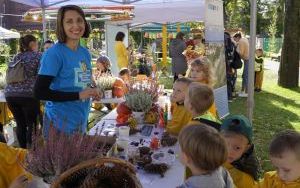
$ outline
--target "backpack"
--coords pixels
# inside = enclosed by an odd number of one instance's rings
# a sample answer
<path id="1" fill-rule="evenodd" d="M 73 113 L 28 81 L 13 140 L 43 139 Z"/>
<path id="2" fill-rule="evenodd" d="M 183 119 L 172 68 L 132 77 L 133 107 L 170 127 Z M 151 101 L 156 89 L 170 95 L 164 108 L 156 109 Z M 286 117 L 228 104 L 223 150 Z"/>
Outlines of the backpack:
<path id="1" fill-rule="evenodd" d="M 240 69 L 242 66 L 242 62 L 239 54 L 237 53 L 236 48 L 234 44 L 231 40 L 230 34 L 226 32 L 224 34 L 225 58 L 225 60 L 228 68 L 229 67 L 236 69 Z"/>
<path id="2" fill-rule="evenodd" d="M 233 56 L 233 60 L 230 65 L 232 68 L 236 69 L 240 69 L 242 67 L 243 63 L 240 56 L 236 50 L 235 48 Z"/>
<path id="3" fill-rule="evenodd" d="M 21 82 L 25 81 L 26 77 L 25 76 L 25 70 L 24 62 L 20 59 L 13 58 L 13 62 L 9 63 L 8 70 L 7 68 L 6 75 L 6 80 L 7 84 L 18 83 L 16 82 Z"/>

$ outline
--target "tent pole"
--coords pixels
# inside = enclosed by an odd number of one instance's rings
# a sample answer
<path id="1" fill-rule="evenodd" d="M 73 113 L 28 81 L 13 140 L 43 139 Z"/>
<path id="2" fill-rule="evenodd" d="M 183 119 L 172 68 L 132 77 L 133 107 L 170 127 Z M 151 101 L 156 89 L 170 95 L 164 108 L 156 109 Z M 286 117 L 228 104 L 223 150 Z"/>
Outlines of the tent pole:
<path id="1" fill-rule="evenodd" d="M 247 115 L 251 123 L 252 123 L 253 118 L 254 102 L 254 67 L 255 57 L 256 39 L 256 35 L 257 11 L 257 4 L 256 0 L 252 0 L 251 6 L 251 10 L 250 29 L 250 41 L 249 58 L 248 77 L 248 89 L 247 108 Z"/>
<path id="2" fill-rule="evenodd" d="M 167 63 L 167 24 L 163 24 L 162 27 L 162 62 L 165 67 Z"/>
<path id="3" fill-rule="evenodd" d="M 43 33 L 43 42 L 45 42 L 47 40 L 46 25 L 45 10 L 45 5 L 44 0 L 41 0 L 42 10 L 42 25 L 43 29 L 42 27 Z"/>
<path id="4" fill-rule="evenodd" d="M 178 23 L 176 25 L 177 28 L 176 29 L 177 33 L 181 31 L 181 25 L 182 24 Z"/>

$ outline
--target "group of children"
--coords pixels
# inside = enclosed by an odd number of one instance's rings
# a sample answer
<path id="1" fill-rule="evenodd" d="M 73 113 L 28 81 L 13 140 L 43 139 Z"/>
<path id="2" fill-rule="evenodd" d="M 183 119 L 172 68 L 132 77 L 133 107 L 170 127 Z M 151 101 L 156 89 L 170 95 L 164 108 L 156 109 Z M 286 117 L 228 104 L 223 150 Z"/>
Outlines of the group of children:
<path id="1" fill-rule="evenodd" d="M 209 78 L 206 74 L 209 70 L 208 65 L 199 59 L 195 59 L 191 64 L 191 72 L 189 78 L 180 78 L 175 81 L 170 99 L 172 104 L 172 118 L 167 125 L 167 131 L 174 135 L 179 135 L 180 155 L 180 160 L 186 167 L 186 180 L 179 188 L 209 187 L 220 188 L 230 187 L 245 188 L 252 187 L 263 188 L 268 187 L 293 188 L 300 187 L 300 133 L 298 132 L 289 130 L 278 134 L 272 141 L 269 148 L 269 152 L 272 163 L 276 168 L 278 172 L 267 172 L 262 180 L 259 180 L 260 170 L 260 166 L 254 152 L 253 135 L 253 130 L 250 122 L 244 115 L 233 115 L 228 117 L 221 123 L 211 109 L 214 104 L 214 97 Z"/>

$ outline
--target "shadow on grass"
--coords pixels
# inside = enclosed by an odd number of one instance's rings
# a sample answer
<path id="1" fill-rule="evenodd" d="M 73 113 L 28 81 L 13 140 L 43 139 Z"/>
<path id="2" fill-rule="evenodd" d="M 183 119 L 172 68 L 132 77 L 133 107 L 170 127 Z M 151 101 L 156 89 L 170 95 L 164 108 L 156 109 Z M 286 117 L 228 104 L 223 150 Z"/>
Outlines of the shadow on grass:
<path id="1" fill-rule="evenodd" d="M 274 169 L 270 162 L 268 154 L 268 147 L 273 137 L 279 132 L 288 129 L 296 129 L 296 128 L 300 130 L 300 126 L 294 126 L 300 122 L 298 113 L 294 113 L 300 109 L 300 104 L 296 102 L 298 97 L 293 98 L 286 98 L 290 96 L 285 96 L 285 90 L 280 92 L 278 96 L 275 89 L 274 93 L 273 93 L 264 91 L 259 93 L 255 93 L 255 107 L 253 116 L 253 120 L 254 142 L 256 148 L 256 152 L 261 164 L 264 171 L 269 171 Z M 231 114 L 242 114 L 246 115 L 246 108 L 247 98 L 239 98 L 229 105 Z M 278 88 L 276 86 L 274 89 Z"/>

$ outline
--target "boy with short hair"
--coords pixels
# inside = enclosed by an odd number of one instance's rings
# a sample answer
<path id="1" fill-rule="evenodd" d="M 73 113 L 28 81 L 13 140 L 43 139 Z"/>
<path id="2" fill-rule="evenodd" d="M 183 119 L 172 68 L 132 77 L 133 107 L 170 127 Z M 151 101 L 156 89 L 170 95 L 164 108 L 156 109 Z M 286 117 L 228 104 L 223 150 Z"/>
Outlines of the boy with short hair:
<path id="1" fill-rule="evenodd" d="M 286 188 L 300 188 L 300 133 L 296 131 L 292 130 L 288 130 L 280 133 L 273 139 L 269 147 L 269 153 L 272 164 L 276 167 L 277 171 L 273 171 L 265 173 L 264 178 L 257 186 L 259 188 L 271 188 L 275 187 Z"/>
<path id="2" fill-rule="evenodd" d="M 187 78 L 182 77 L 184 78 L 178 78 L 175 82 L 173 86 L 173 92 L 170 98 L 172 107 L 171 105 L 172 112 L 171 110 L 172 115 L 172 119 L 167 123 L 167 132 L 172 133 L 170 134 L 178 135 L 183 126 L 187 124 L 192 119 L 192 115 L 191 114 L 184 106 L 185 95 L 188 89 L 188 87 L 191 83 L 192 81 Z"/>
<path id="3" fill-rule="evenodd" d="M 194 82 L 189 85 L 189 86 L 188 90 L 185 96 L 185 99 L 184 104 L 186 109 L 191 112 L 192 116 L 192 121 L 189 123 L 195 123 L 199 122 L 204 123 L 215 128 L 215 129 L 220 130 L 221 125 L 218 119 L 212 114 L 208 111 L 213 104 L 214 102 L 214 97 L 213 90 L 208 85 L 202 84 L 198 82 Z"/>
<path id="4" fill-rule="evenodd" d="M 190 177 L 180 186 L 177 188 L 191 188 L 202 187 L 225 188 L 230 188 L 234 187 L 232 180 L 229 174 L 221 165 L 226 161 L 227 155 L 226 143 L 222 136 L 214 129 L 204 124 L 198 123 L 199 124 L 189 125 L 183 128 L 179 135 L 180 155 L 180 159 L 183 164 L 191 170 L 192 176 Z"/>

